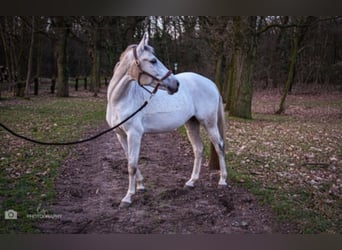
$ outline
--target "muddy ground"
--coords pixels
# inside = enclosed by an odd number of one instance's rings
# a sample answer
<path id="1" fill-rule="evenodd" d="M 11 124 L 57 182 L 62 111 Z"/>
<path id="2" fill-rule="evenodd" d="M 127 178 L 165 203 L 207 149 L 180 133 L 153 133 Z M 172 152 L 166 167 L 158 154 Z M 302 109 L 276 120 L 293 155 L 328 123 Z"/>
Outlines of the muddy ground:
<path id="1" fill-rule="evenodd" d="M 164 234 L 179 233 L 253 233 L 288 232 L 287 226 L 279 225 L 268 208 L 259 206 L 254 197 L 243 189 L 234 185 L 230 185 L 226 188 L 218 188 L 219 173 L 215 171 L 209 171 L 208 167 L 203 166 L 200 179 L 194 189 L 185 188 L 184 184 L 189 179 L 192 169 L 193 157 L 190 143 L 177 132 L 144 135 L 140 157 L 140 168 L 145 179 L 146 191 L 134 196 L 132 206 L 125 209 L 119 209 L 119 204 L 128 189 L 127 161 L 117 139 L 113 134 L 103 136 L 95 141 L 74 147 L 70 155 L 59 169 L 56 181 L 56 199 L 50 210 L 55 214 L 62 215 L 61 219 L 47 220 L 37 226 L 43 233 L 160 233 Z M 108 128 L 104 123 L 98 130 Z"/>

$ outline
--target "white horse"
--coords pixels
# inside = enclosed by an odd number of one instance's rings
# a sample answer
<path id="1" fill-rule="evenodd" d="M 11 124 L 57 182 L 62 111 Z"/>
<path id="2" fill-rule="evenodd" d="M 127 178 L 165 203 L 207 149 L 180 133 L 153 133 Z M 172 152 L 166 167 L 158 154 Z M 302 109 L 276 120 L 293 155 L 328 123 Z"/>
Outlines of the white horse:
<path id="1" fill-rule="evenodd" d="M 154 53 L 153 48 L 148 45 L 148 37 L 145 35 L 139 44 L 130 46 L 122 53 L 119 61 L 116 65 L 108 89 L 108 100 L 106 118 L 109 125 L 113 126 L 132 114 L 135 110 L 154 94 L 145 108 L 117 129 L 115 131 L 128 160 L 129 185 L 127 194 L 121 201 L 120 206 L 129 206 L 136 191 L 144 189 L 143 178 L 138 167 L 138 162 L 142 136 L 146 133 L 155 133 L 173 131 L 184 124 L 193 149 L 195 158 L 191 178 L 186 182 L 185 186 L 192 187 L 199 178 L 202 159 L 203 146 L 200 136 L 200 123 L 204 126 L 212 143 L 211 154 L 217 166 L 210 166 L 220 170 L 219 185 L 225 186 L 227 174 L 224 156 L 224 114 L 222 100 L 214 82 L 200 75 L 193 73 L 182 73 L 174 75 L 160 62 Z M 157 92 L 158 88 L 166 91 Z"/>

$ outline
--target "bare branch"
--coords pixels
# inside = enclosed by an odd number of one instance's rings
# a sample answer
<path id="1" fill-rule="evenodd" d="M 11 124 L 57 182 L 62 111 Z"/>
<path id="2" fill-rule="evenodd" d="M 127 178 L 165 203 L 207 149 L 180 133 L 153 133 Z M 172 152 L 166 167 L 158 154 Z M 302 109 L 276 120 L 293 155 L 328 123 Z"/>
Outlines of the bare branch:
<path id="1" fill-rule="evenodd" d="M 342 16 L 335 16 L 326 18 L 319 19 L 319 18 L 316 20 L 310 23 L 311 22 L 306 22 L 303 24 L 289 24 L 285 25 L 281 24 L 272 24 L 268 25 L 261 29 L 256 32 L 256 35 L 259 35 L 269 30 L 269 29 L 278 28 L 282 29 L 298 27 L 304 28 L 305 27 L 313 26 L 320 22 L 323 22 L 332 20 L 336 20 L 342 19 Z"/>

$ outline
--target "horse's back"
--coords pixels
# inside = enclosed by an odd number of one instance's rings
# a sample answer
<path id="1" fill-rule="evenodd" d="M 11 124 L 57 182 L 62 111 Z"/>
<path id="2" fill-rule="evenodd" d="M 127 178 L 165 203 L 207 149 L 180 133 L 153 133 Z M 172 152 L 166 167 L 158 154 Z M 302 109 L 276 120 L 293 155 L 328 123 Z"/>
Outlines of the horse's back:
<path id="1" fill-rule="evenodd" d="M 180 85 L 185 85 L 180 87 L 183 87 L 191 91 L 191 93 L 198 93 L 211 96 L 213 97 L 215 96 L 219 96 L 219 93 L 217 88 L 214 82 L 208 78 L 199 74 L 191 72 L 183 72 L 185 73 L 180 73 L 176 75 L 175 75 L 178 80 L 180 83 Z"/>

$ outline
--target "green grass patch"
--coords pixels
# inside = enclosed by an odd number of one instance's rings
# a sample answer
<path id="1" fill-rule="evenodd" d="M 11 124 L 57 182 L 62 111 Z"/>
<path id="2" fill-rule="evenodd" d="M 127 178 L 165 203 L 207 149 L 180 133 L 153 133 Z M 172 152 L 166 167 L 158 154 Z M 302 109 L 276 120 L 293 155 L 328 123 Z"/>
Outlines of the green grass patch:
<path id="1" fill-rule="evenodd" d="M 1 146 L 0 155 L 0 233 L 39 232 L 35 226 L 37 219 L 28 218 L 27 215 L 37 213 L 37 209 L 45 212 L 55 197 L 54 184 L 58 167 L 63 159 L 69 154 L 70 147 L 41 146 L 25 142 L 10 135 L 2 129 L 0 135 Z M 105 110 L 106 100 L 97 98 L 66 98 L 40 97 L 29 100 L 17 99 L 7 99 L 0 102 L 0 121 L 18 133 L 44 141 L 68 141 L 80 139 L 86 131 L 95 127 L 105 120 Z M 4 216 L 7 209 L 12 209 L 18 212 L 18 220 L 5 220 Z"/>

